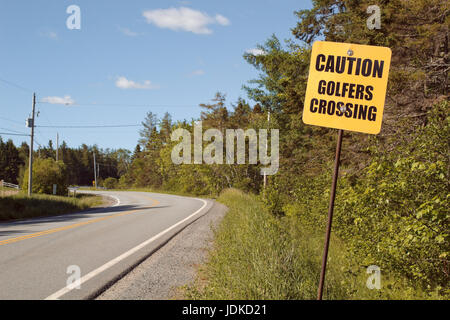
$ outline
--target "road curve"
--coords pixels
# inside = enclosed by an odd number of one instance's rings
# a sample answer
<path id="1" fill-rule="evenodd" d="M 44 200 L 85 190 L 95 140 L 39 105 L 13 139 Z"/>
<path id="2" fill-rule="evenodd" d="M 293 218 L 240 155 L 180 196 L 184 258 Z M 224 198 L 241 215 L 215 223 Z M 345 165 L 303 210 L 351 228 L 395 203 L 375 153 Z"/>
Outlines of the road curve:
<path id="1" fill-rule="evenodd" d="M 213 205 L 213 201 L 171 195 L 140 192 L 113 192 L 105 191 L 95 193 L 113 197 L 117 203 L 112 207 L 95 209 L 79 213 L 5 223 L 0 223 L 0 300 L 15 299 L 88 299 L 94 297 L 106 287 L 118 279 L 141 261 L 151 254 L 186 226 L 207 212 Z"/>

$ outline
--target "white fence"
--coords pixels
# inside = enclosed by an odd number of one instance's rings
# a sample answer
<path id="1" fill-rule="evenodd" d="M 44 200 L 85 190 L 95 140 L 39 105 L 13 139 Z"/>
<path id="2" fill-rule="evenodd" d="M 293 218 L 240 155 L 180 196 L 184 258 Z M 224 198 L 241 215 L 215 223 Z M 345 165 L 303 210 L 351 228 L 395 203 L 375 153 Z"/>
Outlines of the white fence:
<path id="1" fill-rule="evenodd" d="M 19 185 L 17 185 L 10 183 L 5 182 L 2 180 L 0 180 L 0 187 L 9 188 L 17 189 L 18 190 L 20 189 Z"/>

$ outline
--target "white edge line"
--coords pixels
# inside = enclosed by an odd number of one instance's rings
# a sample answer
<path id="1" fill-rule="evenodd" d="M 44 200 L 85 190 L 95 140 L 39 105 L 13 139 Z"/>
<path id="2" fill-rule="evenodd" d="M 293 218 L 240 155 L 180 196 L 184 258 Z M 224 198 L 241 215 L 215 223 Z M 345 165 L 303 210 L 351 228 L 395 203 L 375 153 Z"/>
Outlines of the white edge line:
<path id="1" fill-rule="evenodd" d="M 173 229 L 187 221 L 196 215 L 201 211 L 207 206 L 207 201 L 200 199 L 195 198 L 193 199 L 201 201 L 204 203 L 202 207 L 192 214 L 191 215 L 175 224 L 149 239 L 140 244 L 119 256 L 87 274 L 77 281 L 77 285 L 81 285 L 97 275 L 113 266 L 146 246 L 164 235 Z M 46 300 L 56 300 L 67 293 L 74 289 L 73 284 L 72 284 L 65 287 L 51 295 L 44 299 Z"/>
<path id="2" fill-rule="evenodd" d="M 109 207 L 116 207 L 120 205 L 121 203 L 121 202 L 119 198 L 111 194 L 103 193 L 98 193 L 92 192 L 94 193 L 91 193 L 92 194 L 98 195 L 111 198 L 115 200 L 117 202 L 112 206 Z M 91 194 L 89 193 L 86 194 Z"/>
<path id="3" fill-rule="evenodd" d="M 120 205 L 121 203 L 119 198 L 115 196 L 111 195 L 106 195 L 116 200 L 116 204 L 111 207 L 116 207 Z"/>

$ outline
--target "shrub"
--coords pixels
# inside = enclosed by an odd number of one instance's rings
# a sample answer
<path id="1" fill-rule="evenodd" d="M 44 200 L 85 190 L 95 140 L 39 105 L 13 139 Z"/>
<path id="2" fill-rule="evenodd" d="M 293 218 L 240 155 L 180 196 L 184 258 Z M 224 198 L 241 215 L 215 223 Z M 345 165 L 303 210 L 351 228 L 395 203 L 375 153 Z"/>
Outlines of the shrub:
<path id="1" fill-rule="evenodd" d="M 106 179 L 105 179 L 103 183 L 103 186 L 108 189 L 116 189 L 118 184 L 118 180 L 116 178 L 110 177 Z"/>
<path id="2" fill-rule="evenodd" d="M 398 147 L 389 154 L 376 156 L 370 165 L 354 186 L 348 186 L 343 189 L 339 198 L 344 200 L 337 207 L 336 231 L 346 241 L 353 256 L 365 265 L 375 264 L 386 270 L 423 284 L 425 288 L 448 291 L 449 275 L 449 210 L 450 204 L 449 165 L 450 118 L 448 114 L 448 102 L 434 108 L 429 118 L 429 124 L 417 133 L 412 143 Z"/>
<path id="3" fill-rule="evenodd" d="M 33 168 L 33 185 L 32 192 L 42 194 L 53 194 L 53 185 L 56 184 L 57 186 L 56 195 L 66 195 L 68 186 L 67 179 L 67 171 L 66 167 L 62 161 L 57 162 L 54 160 L 49 158 L 45 159 L 39 159 L 39 158 L 34 161 Z M 28 185 L 28 176 L 29 168 L 24 173 L 22 180 L 22 189 L 27 191 Z"/>
<path id="4" fill-rule="evenodd" d="M 283 206 L 284 202 L 284 197 L 282 193 L 278 188 L 278 186 L 275 182 L 274 184 L 269 184 L 266 189 L 261 191 L 261 197 L 263 202 L 270 213 L 276 216 L 281 216 L 285 215 Z"/>

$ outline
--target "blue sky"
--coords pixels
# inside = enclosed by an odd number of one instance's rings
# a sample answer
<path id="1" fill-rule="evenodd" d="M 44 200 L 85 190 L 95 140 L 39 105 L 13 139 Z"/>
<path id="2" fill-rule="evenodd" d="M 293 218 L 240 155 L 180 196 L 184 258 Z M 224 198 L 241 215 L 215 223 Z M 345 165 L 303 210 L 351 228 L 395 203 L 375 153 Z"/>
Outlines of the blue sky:
<path id="1" fill-rule="evenodd" d="M 118 125 L 139 124 L 149 110 L 161 116 L 168 110 L 175 120 L 198 118 L 200 111 L 198 104 L 209 102 L 217 91 L 225 93 L 229 102 L 234 102 L 240 97 L 247 98 L 241 86 L 257 76 L 257 72 L 241 58 L 245 51 L 256 48 L 274 33 L 281 39 L 291 38 L 290 30 L 297 22 L 293 11 L 312 6 L 309 0 L 243 0 L 239 1 L 197 0 L 185 1 L 139 0 L 121 1 L 99 0 L 60 1 L 44 0 L 34 1 L 1 1 L 0 10 L 0 66 L 0 132 L 30 132 L 25 126 L 25 120 L 31 112 L 32 92 L 36 91 L 40 115 L 36 122 L 37 126 Z M 37 128 L 36 139 L 39 144 L 46 145 L 50 139 L 55 140 L 56 133 L 72 147 L 97 144 L 100 148 L 134 148 L 139 137 L 138 128 L 74 129 Z M 69 30 L 65 23 L 70 14 L 65 12 L 69 5 L 78 5 L 81 10 L 81 30 Z M 4 140 L 10 138 L 18 145 L 29 137 L 3 136 Z"/>

